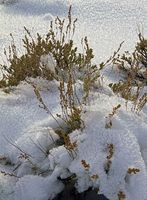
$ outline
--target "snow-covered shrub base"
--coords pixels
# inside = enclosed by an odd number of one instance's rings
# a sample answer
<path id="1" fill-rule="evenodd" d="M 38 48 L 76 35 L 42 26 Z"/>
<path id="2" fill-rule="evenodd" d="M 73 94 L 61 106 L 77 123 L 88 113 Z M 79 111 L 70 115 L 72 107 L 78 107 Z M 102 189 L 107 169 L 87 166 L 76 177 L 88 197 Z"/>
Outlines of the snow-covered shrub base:
<path id="1" fill-rule="evenodd" d="M 53 131 L 58 126 L 51 117 L 44 118 L 44 120 L 37 121 L 32 125 L 24 129 L 22 134 L 16 139 L 14 144 L 19 148 L 12 146 L 8 153 L 8 157 L 11 165 L 6 167 L 1 161 L 0 169 L 7 172 L 14 173 L 18 177 L 11 177 L 0 174 L 0 194 L 3 200 L 9 199 L 20 200 L 44 200 L 53 199 L 57 194 L 63 190 L 64 186 L 58 179 L 58 177 L 65 179 L 74 174 L 76 175 L 76 182 L 75 186 L 78 192 L 86 191 L 90 187 L 99 189 L 99 193 L 103 194 L 110 200 L 118 200 L 118 196 L 119 192 L 123 192 L 126 200 L 147 200 L 147 175 L 146 170 L 147 156 L 147 124 L 140 116 L 126 110 L 125 104 L 124 100 L 113 95 L 105 85 L 103 90 L 99 96 L 94 91 L 90 98 L 91 105 L 83 107 L 85 112 L 81 115 L 86 127 L 82 130 L 77 130 L 70 134 L 70 138 L 71 142 L 76 142 L 77 145 L 73 151 L 68 151 L 65 145 L 57 146 L 56 141 L 60 137 Z M 10 103 L 15 106 L 14 102 L 16 98 L 19 105 L 23 105 L 34 98 L 31 91 L 27 85 L 20 85 L 9 100 L 5 97 L 5 104 Z M 119 102 L 122 106 L 112 119 L 112 125 L 111 129 L 105 129 L 106 121 L 106 117 L 112 112 L 112 108 L 118 104 Z M 46 102 L 50 99 L 57 95 L 57 84 L 51 82 L 51 89 L 49 95 L 45 95 L 47 91 L 42 91 Z M 108 146 L 113 143 L 113 153 L 109 169 L 107 169 L 109 151 Z M 140 170 L 136 173 L 128 174 L 128 168 Z M 44 83 L 36 80 L 36 84 L 41 88 Z M 143 110 L 141 114 L 145 120 L 147 115 Z M 19 92 L 22 90 L 24 94 L 20 96 Z M 51 105 L 58 104 L 54 100 Z M 22 157 L 25 152 L 28 157 Z M 57 113 L 61 113 L 57 106 Z M 84 167 L 83 161 L 88 167 Z M 128 104 L 128 109 L 132 108 Z M 80 95 L 80 87 L 78 91 Z"/>
<path id="2" fill-rule="evenodd" d="M 100 129 L 100 124 L 104 123 L 101 121 L 97 122 L 98 118 L 100 120 L 99 116 L 99 112 L 97 112 L 97 116 L 95 115 L 95 119 L 88 120 L 87 129 L 82 133 L 77 131 L 71 135 L 71 140 L 77 142 L 78 146 L 76 151 L 76 155 L 73 161 L 70 162 L 71 157 L 67 150 L 60 147 L 51 151 L 51 156 L 49 156 L 50 162 L 52 166 L 53 164 L 60 165 L 63 169 L 67 168 L 72 174 L 76 174 L 77 180 L 76 188 L 80 192 L 86 191 L 90 187 L 98 189 L 99 187 L 99 192 L 105 195 L 108 199 L 113 200 L 117 200 L 119 191 L 123 191 L 126 196 L 126 200 L 137 200 L 141 199 L 146 200 L 147 196 L 147 179 L 146 168 L 143 160 L 141 154 L 139 146 L 136 137 L 130 131 L 117 129 L 108 130 Z M 105 167 L 107 162 L 108 150 L 108 144 L 114 144 L 114 154 L 112 159 L 112 163 L 110 167 L 110 170 L 107 174 Z M 129 174 L 128 171 L 129 168 L 138 168 L 140 171 L 136 174 Z M 89 165 L 89 169 L 85 169 L 81 161 L 83 160 Z M 138 184 L 136 189 L 136 183 Z M 98 178 L 93 178 L 94 176 Z"/>
<path id="3" fill-rule="evenodd" d="M 124 105 L 117 114 L 112 121 L 113 124 L 111 129 L 105 129 L 106 117 L 111 111 L 113 106 L 118 102 L 124 103 L 120 99 L 113 96 L 109 97 L 108 95 L 102 94 L 98 100 L 94 100 L 92 105 L 83 117 L 86 128 L 82 131 L 75 131 L 70 136 L 71 141 L 77 143 L 77 148 L 72 153 L 62 146 L 51 150 L 51 155 L 49 155 L 50 164 L 51 170 L 56 166 L 60 166 L 64 171 L 68 171 L 69 175 L 76 174 L 77 180 L 75 185 L 78 191 L 81 192 L 85 191 L 91 187 L 99 190 L 99 193 L 104 194 L 109 200 L 118 200 L 119 193 L 122 192 L 127 200 L 147 200 L 147 176 L 145 163 L 143 159 L 146 155 L 141 148 L 146 149 L 147 147 L 147 142 L 142 139 L 147 137 L 145 134 L 147 129 L 147 124 L 143 122 L 139 122 L 139 116 L 133 114 L 135 113 L 127 113 Z M 109 155 L 108 146 L 108 145 L 113 144 L 113 154 L 109 170 L 107 172 L 108 153 Z M 129 173 L 127 169 L 138 169 L 138 173 Z M 82 161 L 85 161 L 89 168 L 83 166 Z"/>
<path id="4" fill-rule="evenodd" d="M 78 180 L 77 185 L 77 189 L 81 192 L 86 190 L 90 187 L 99 188 L 101 193 L 108 197 L 111 200 L 119 199 L 117 195 L 119 191 L 123 191 L 126 195 L 127 199 L 132 199 L 132 193 L 130 196 L 129 191 L 125 190 L 129 187 L 133 189 L 133 193 L 139 193 L 140 198 L 145 200 L 147 196 L 147 177 L 145 173 L 145 167 L 136 139 L 131 133 L 118 130 L 116 131 L 110 131 L 103 133 L 99 133 L 98 128 L 92 131 L 88 134 L 83 142 L 79 145 L 78 152 L 78 159 L 76 159 L 71 163 L 70 170 L 72 173 L 76 173 Z M 112 163 L 109 171 L 107 175 L 105 167 L 106 166 L 108 153 L 108 144 L 114 144 L 114 154 L 112 159 Z M 139 174 L 135 175 L 128 175 L 127 171 L 129 167 L 137 168 L 141 169 L 140 170 Z M 81 160 L 85 160 L 90 166 L 88 170 L 85 170 L 81 163 Z M 98 175 L 98 179 L 94 180 L 91 177 L 94 175 Z M 139 185 L 136 192 L 136 188 L 135 184 L 137 180 Z M 138 199 L 135 194 L 134 199 Z M 128 197 L 131 196 L 131 198 Z"/>
<path id="5" fill-rule="evenodd" d="M 32 199 L 39 200 L 45 200 L 52 199 L 60 192 L 61 192 L 64 186 L 57 178 L 61 174 L 60 169 L 57 168 L 49 172 L 49 160 L 47 156 L 50 149 L 56 146 L 55 142 L 59 137 L 50 127 L 46 127 L 42 123 L 42 127 L 41 125 L 37 127 L 36 125 L 29 128 L 27 132 L 14 143 L 18 148 L 14 147 L 10 153 L 9 151 L 9 157 L 11 158 L 11 162 L 16 167 L 10 167 L 13 169 L 15 168 L 16 177 L 12 177 L 8 175 L 0 174 L 0 199 L 5 200 L 10 196 L 10 199 L 18 200 L 34 200 Z M 50 176 L 42 177 L 44 172 Z M 13 171 L 9 169 L 8 172 L 9 174 L 13 174 Z M 5 171 L 6 173 L 6 168 Z"/>

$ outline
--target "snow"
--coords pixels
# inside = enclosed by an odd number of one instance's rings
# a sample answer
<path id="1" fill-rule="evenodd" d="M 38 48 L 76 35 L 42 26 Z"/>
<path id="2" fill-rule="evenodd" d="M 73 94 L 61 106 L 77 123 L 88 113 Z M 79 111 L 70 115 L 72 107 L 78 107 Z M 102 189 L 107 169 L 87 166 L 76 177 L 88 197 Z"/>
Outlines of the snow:
<path id="1" fill-rule="evenodd" d="M 55 73 L 56 62 L 55 61 L 52 55 L 42 55 L 40 59 L 41 65 L 42 66 L 43 66 L 47 68 L 52 72 Z"/>
<path id="2" fill-rule="evenodd" d="M 142 159 L 139 147 L 136 139 L 133 134 L 124 130 L 117 129 L 115 130 L 110 130 L 103 132 L 99 129 L 99 125 L 97 122 L 97 126 L 89 130 L 89 127 L 88 130 L 87 136 L 85 139 L 79 146 L 78 151 L 78 159 L 74 160 L 70 167 L 70 169 L 72 172 L 77 174 L 78 180 L 79 178 L 77 187 L 79 191 L 83 191 L 87 189 L 91 186 L 95 188 L 100 188 L 100 193 L 105 194 L 108 199 L 117 199 L 117 195 L 119 191 L 124 191 L 127 197 L 126 199 L 133 199 L 129 198 L 129 191 L 126 191 L 126 188 L 131 187 L 134 195 L 134 199 L 139 199 L 139 198 L 135 196 L 136 191 L 136 185 L 132 184 L 138 182 L 139 184 L 137 191 L 137 194 L 140 195 L 140 199 L 145 199 L 147 194 L 146 191 L 147 183 L 146 170 L 143 159 Z M 106 158 L 108 153 L 107 150 L 107 144 L 114 144 L 114 156 L 112 159 L 112 164 L 110 170 L 108 174 L 105 173 L 105 167 L 107 160 Z M 130 175 L 127 175 L 127 169 L 132 166 L 140 169 L 140 174 L 135 177 L 131 176 L 129 177 L 129 181 L 125 182 L 125 177 Z M 90 169 L 86 172 L 81 164 L 81 160 L 85 160 L 90 165 Z M 92 181 L 90 177 L 94 174 L 96 174 L 100 177 L 97 180 Z M 138 176 L 140 176 L 140 184 L 139 180 Z M 86 175 L 88 180 L 85 180 Z"/>
<path id="3" fill-rule="evenodd" d="M 147 200 L 147 107 L 146 105 L 138 115 L 131 111 L 132 103 L 128 102 L 127 109 L 125 100 L 113 93 L 107 85 L 113 81 L 114 83 L 121 78 L 119 73 L 109 65 L 103 72 L 103 84 L 99 91 L 96 87 L 90 94 L 89 105 L 83 107 L 82 118 L 86 127 L 82 130 L 75 130 L 69 136 L 71 141 L 77 144 L 74 150 L 70 151 L 63 145 L 58 145 L 59 136 L 55 132 L 58 126 L 56 122 L 46 111 L 39 107 L 39 103 L 35 95 L 32 87 L 26 83 L 22 82 L 17 88 L 13 88 L 9 95 L 0 90 L 0 196 L 0 200 L 45 200 L 52 199 L 64 189 L 64 185 L 60 179 L 65 179 L 75 174 L 76 178 L 75 186 L 79 192 L 86 191 L 90 186 L 94 189 L 99 189 L 99 193 L 103 194 L 110 200 L 118 200 L 118 196 L 119 192 L 124 192 L 126 200 Z M 7 48 L 10 43 L 11 38 L 9 37 L 10 31 L 14 36 L 16 44 L 21 52 L 24 50 L 21 47 L 21 39 L 24 34 L 23 25 L 33 32 L 33 37 L 37 31 L 45 36 L 49 26 L 49 21 L 53 19 L 58 15 L 63 18 L 66 14 L 70 3 L 73 3 L 73 12 L 74 16 L 78 17 L 77 31 L 75 37 L 75 42 L 79 45 L 81 37 L 87 35 L 94 50 L 96 64 L 109 57 L 124 39 L 126 41 L 122 50 L 133 50 L 137 37 L 137 26 L 144 28 L 144 33 L 146 33 L 147 25 L 145 24 L 147 17 L 146 11 L 147 5 L 146 0 L 122 0 L 121 2 L 118 0 L 76 0 L 72 1 L 64 0 L 57 1 L 51 0 L 19 0 L 15 1 L 11 0 L 2 0 L 0 3 L 0 22 L 1 30 L 0 34 L 1 56 L 1 60 L 5 60 L 3 53 L 3 47 Z M 35 79 L 30 79 L 41 92 L 43 99 L 53 115 L 61 113 L 58 90 L 59 82 L 55 81 L 46 81 L 39 78 Z M 56 64 L 51 55 L 42 55 L 40 62 L 54 73 Z M 107 129 L 105 124 L 109 121 L 108 117 L 114 107 L 118 105 L 119 103 L 121 106 L 112 118 L 112 127 Z M 128 173 L 128 168 L 140 170 L 136 173 Z M 77 83 L 78 94 L 81 95 L 80 83 Z M 110 152 L 110 144 L 113 149 L 112 155 L 108 159 Z M 60 118 L 58 123 L 63 123 Z"/>
<path id="4" fill-rule="evenodd" d="M 54 180 L 54 177 L 50 176 L 49 178 L 45 178 L 37 176 L 27 175 L 29 176 L 25 176 L 18 181 L 16 185 L 14 197 L 14 199 L 25 200 L 23 199 L 33 200 L 31 199 L 44 200 L 53 199 L 58 193 L 62 191 L 63 187 L 64 187 L 62 183 L 56 180 Z"/>
<path id="5" fill-rule="evenodd" d="M 147 146 L 144 133 L 147 129 L 147 127 L 138 133 L 138 127 L 141 127 L 137 124 L 134 124 L 134 121 L 130 122 L 133 116 L 133 113 L 131 117 L 126 113 L 125 108 L 121 109 L 119 113 L 113 120 L 113 129 L 105 129 L 105 125 L 106 121 L 104 113 L 108 111 L 113 106 L 110 104 L 115 103 L 115 101 L 112 96 L 109 100 L 107 94 L 102 96 L 98 100 L 96 105 L 92 105 L 89 112 L 84 117 L 84 121 L 86 127 L 83 132 L 76 131 L 71 134 L 71 141 L 73 142 L 77 141 L 78 147 L 75 151 L 72 156 L 70 155 L 64 147 L 61 147 L 51 150 L 51 156 L 49 156 L 50 162 L 52 166 L 54 162 L 55 163 L 64 169 L 68 169 L 72 174 L 76 174 L 77 180 L 76 188 L 80 192 L 86 191 L 89 187 L 98 188 L 100 193 L 105 194 L 106 197 L 111 200 L 118 200 L 117 194 L 122 190 L 125 194 L 127 200 L 135 199 L 133 200 L 143 199 L 145 200 L 147 196 L 147 179 L 146 168 L 140 149 L 142 147 L 142 143 L 138 144 L 137 132 L 140 137 L 144 138 L 144 148 L 146 148 Z M 112 164 L 110 168 L 110 172 L 107 174 L 105 170 L 106 162 L 107 164 L 108 147 L 109 143 L 114 145 L 114 155 L 112 159 Z M 127 169 L 131 167 L 140 169 L 140 172 L 137 174 L 131 175 L 127 173 Z M 82 160 L 85 160 L 90 166 L 89 170 L 85 170 L 81 163 Z M 91 179 L 92 175 L 98 175 L 99 178 L 96 180 Z M 126 122 L 123 121 L 124 119 L 120 117 L 123 116 L 124 111 L 126 115 Z M 72 162 L 70 162 L 70 158 L 74 158 Z M 138 184 L 136 190 L 136 182 Z M 143 139 L 138 142 L 143 142 Z M 137 115 L 136 118 L 140 118 Z M 67 155 L 69 158 L 65 158 Z M 65 161 L 63 166 L 63 160 Z M 97 106 L 99 102 L 99 107 Z"/>

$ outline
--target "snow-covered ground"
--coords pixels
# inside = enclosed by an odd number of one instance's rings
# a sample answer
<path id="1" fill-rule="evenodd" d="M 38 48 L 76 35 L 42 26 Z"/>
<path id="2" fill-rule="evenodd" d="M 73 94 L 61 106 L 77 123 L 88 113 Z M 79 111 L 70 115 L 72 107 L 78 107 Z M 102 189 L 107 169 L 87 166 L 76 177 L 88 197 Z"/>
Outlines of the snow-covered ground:
<path id="1" fill-rule="evenodd" d="M 83 113 L 82 118 L 85 123 L 85 127 L 83 131 L 76 130 L 70 136 L 72 142 L 76 142 L 77 146 L 75 150 L 71 155 L 64 146 L 56 147 L 56 141 L 58 137 L 53 130 L 56 125 L 51 116 L 38 106 L 38 102 L 31 87 L 22 82 L 10 95 L 0 91 L 0 170 L 9 173 L 14 173 L 17 177 L 0 174 L 0 200 L 44 200 L 53 199 L 64 187 L 63 183 L 57 179 L 58 177 L 65 178 L 75 174 L 77 178 L 76 187 L 79 192 L 85 191 L 90 187 L 99 188 L 99 193 L 104 194 L 109 200 L 119 200 L 118 194 L 125 194 L 125 200 L 147 200 L 147 105 L 138 115 L 131 111 L 131 104 L 126 110 L 125 101 L 113 94 L 109 88 L 104 84 L 100 93 L 93 91 L 91 97 L 90 106 L 85 107 L 86 113 Z M 0 32 L 1 60 L 3 60 L 3 48 L 7 48 L 11 40 L 9 36 L 10 32 L 13 34 L 17 45 L 21 52 L 21 39 L 24 33 L 23 27 L 25 26 L 34 33 L 38 32 L 45 35 L 49 26 L 49 21 L 58 15 L 62 17 L 66 16 L 70 4 L 73 4 L 73 15 L 78 18 L 75 40 L 78 45 L 81 38 L 87 35 L 90 41 L 90 45 L 94 48 L 95 60 L 98 63 L 109 57 L 122 41 L 126 41 L 122 50 L 133 50 L 137 37 L 138 26 L 146 36 L 147 26 L 146 22 L 147 18 L 147 0 L 141 0 L 75 0 L 71 1 L 67 0 L 18 0 L 11 3 L 7 1 L 3 4 L 0 0 Z M 54 115 L 60 112 L 58 93 L 58 82 L 48 82 L 41 80 L 37 80 L 38 87 L 41 89 L 42 95 L 46 103 Z M 112 129 L 106 129 L 105 127 L 107 120 L 106 118 L 118 104 L 121 104 L 121 107 L 112 119 Z M 112 162 L 110 172 L 107 168 L 109 151 L 109 146 L 113 147 L 113 151 Z M 111 77 L 111 71 L 106 70 L 103 82 L 107 83 Z M 140 171 L 134 173 L 128 173 L 128 169 L 134 168 Z M 49 152 L 48 156 L 45 152 Z"/>

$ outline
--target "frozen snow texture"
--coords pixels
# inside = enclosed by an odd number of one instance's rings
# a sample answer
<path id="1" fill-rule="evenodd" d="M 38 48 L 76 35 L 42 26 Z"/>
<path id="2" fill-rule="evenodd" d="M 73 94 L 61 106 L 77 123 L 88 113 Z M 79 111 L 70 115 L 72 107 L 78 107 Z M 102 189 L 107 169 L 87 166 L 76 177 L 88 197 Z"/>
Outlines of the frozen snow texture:
<path id="1" fill-rule="evenodd" d="M 41 64 L 42 66 L 47 68 L 48 69 L 53 73 L 55 73 L 55 70 L 56 64 L 55 60 L 52 55 L 42 55 L 40 59 Z"/>
<path id="2" fill-rule="evenodd" d="M 60 166 L 64 171 L 68 169 L 71 174 L 76 174 L 77 180 L 76 187 L 79 192 L 85 191 L 90 187 L 99 188 L 99 192 L 105 195 L 108 199 L 113 200 L 118 200 L 118 195 L 121 190 L 125 195 L 127 200 L 147 200 L 147 178 L 146 167 L 141 153 L 139 143 L 142 147 L 142 140 L 140 140 L 138 145 L 138 139 L 136 136 L 140 135 L 144 134 L 144 130 L 140 130 L 140 134 L 138 133 L 138 129 L 135 130 L 135 127 L 139 127 L 139 123 L 135 125 L 131 120 L 133 116 L 132 113 L 130 117 L 126 112 L 126 119 L 122 118 L 124 110 L 123 111 L 123 107 L 118 114 L 114 117 L 112 122 L 113 124 L 112 129 L 105 129 L 106 120 L 104 116 L 112 107 L 111 103 L 115 105 L 115 101 L 111 95 L 111 101 L 105 100 L 109 96 L 103 95 L 97 100 L 97 104 L 93 104 L 90 111 L 84 116 L 84 121 L 86 127 L 83 132 L 76 131 L 70 135 L 71 141 L 77 143 L 77 147 L 73 153 L 73 154 L 64 147 L 59 147 L 55 149 L 51 150 L 51 154 L 49 157 L 50 163 L 50 167 Z M 108 145 L 113 144 L 113 148 L 112 163 L 110 164 L 110 168 L 108 171 L 107 166 L 108 162 L 107 157 L 109 154 Z M 129 168 L 134 168 L 139 169 L 139 172 L 135 174 L 129 174 L 128 171 Z M 84 161 L 89 165 L 88 169 L 84 168 L 82 161 Z M 144 148 L 147 148 L 147 144 L 144 144 Z M 93 176 L 97 176 L 97 178 L 92 178 Z M 138 117 L 136 115 L 136 122 Z M 97 108 L 100 111 L 96 111 Z M 128 126 L 129 123 L 130 129 Z"/>
<path id="3" fill-rule="evenodd" d="M 30 127 L 28 131 L 21 137 L 17 140 L 15 142 L 16 147 L 13 147 L 9 155 L 11 162 L 11 163 L 15 164 L 16 168 L 15 172 L 18 177 L 22 177 L 26 175 L 33 174 L 41 174 L 45 172 L 48 172 L 49 168 L 49 161 L 47 157 L 49 150 L 56 146 L 56 140 L 59 138 L 57 134 L 49 127 L 47 127 L 43 126 L 43 124 L 37 127 L 37 124 L 33 125 L 35 126 Z M 16 167 L 19 166 L 18 168 Z"/>
<path id="4" fill-rule="evenodd" d="M 41 176 L 35 175 L 30 174 L 36 173 L 38 174 L 49 170 L 49 161 L 47 158 L 48 151 L 52 148 L 56 146 L 55 143 L 59 137 L 55 133 L 50 127 L 45 127 L 44 123 L 40 124 L 37 128 L 37 124 L 28 128 L 28 132 L 27 132 L 15 142 L 16 146 L 22 150 L 16 148 L 12 148 L 11 153 L 9 153 L 10 158 L 12 163 L 15 164 L 16 169 L 15 170 L 16 176 L 20 178 L 6 177 L 2 174 L 0 177 L 0 200 L 8 200 L 10 195 L 10 199 L 19 200 L 46 200 L 54 198 L 63 188 L 63 184 L 57 180 L 58 174 L 61 174 L 59 169 L 56 168 L 52 174 L 45 178 Z M 28 154 L 28 159 L 20 156 L 21 152 L 23 155 L 23 151 L 27 156 Z M 13 173 L 10 169 L 8 172 Z M 36 167 L 36 169 L 32 168 Z M 3 170 L 6 171 L 6 169 Z M 0 168 L 1 170 L 1 165 Z"/>
<path id="5" fill-rule="evenodd" d="M 139 194 L 141 199 L 146 199 L 147 195 L 147 179 L 145 167 L 137 142 L 136 138 L 131 134 L 120 130 L 110 131 L 104 133 L 98 132 L 95 126 L 95 130 L 91 130 L 85 141 L 80 144 L 78 150 L 78 159 L 74 160 L 70 167 L 70 171 L 77 174 L 78 179 L 77 190 L 82 191 L 87 189 L 91 186 L 98 188 L 100 188 L 100 192 L 106 196 L 111 200 L 114 200 L 118 198 L 117 195 L 120 191 L 124 191 L 127 197 L 127 199 L 131 199 L 138 200 L 134 193 L 134 199 L 129 193 L 130 192 L 125 190 L 127 189 L 125 188 L 132 187 L 133 192 Z M 112 163 L 109 171 L 107 175 L 105 167 L 107 162 L 108 150 L 108 145 L 113 143 L 114 147 L 114 154 L 112 159 Z M 138 175 L 128 175 L 127 171 L 129 167 L 139 168 L 140 171 Z M 81 160 L 84 160 L 91 166 L 87 172 L 81 164 Z M 92 180 L 90 177 L 95 174 L 99 176 L 98 180 Z M 139 185 L 136 192 L 136 188 L 135 184 L 137 180 Z M 127 181 L 126 183 L 126 177 L 129 177 Z M 129 194 L 132 197 L 129 198 Z M 87 180 L 84 178 L 87 177 Z"/>
<path id="6" fill-rule="evenodd" d="M 12 195 L 14 191 L 14 189 L 17 179 L 13 177 L 4 176 L 4 175 L 0 173 L 0 200 L 12 200 Z"/>
<path id="7" fill-rule="evenodd" d="M 25 176 L 18 181 L 16 185 L 14 197 L 15 200 L 49 200 L 53 199 L 58 193 L 62 191 L 63 187 L 64 187 L 63 184 L 53 177 L 52 176 L 44 178 L 43 177 L 28 175 L 26 176 Z"/>
<path id="8" fill-rule="evenodd" d="M 147 117 L 145 112 L 142 112 L 142 117 L 126 111 L 125 102 L 122 98 L 116 97 L 106 86 L 98 97 L 94 91 L 90 99 L 90 106 L 85 107 L 86 113 L 82 117 L 85 123 L 85 128 L 83 132 L 79 131 L 74 131 L 70 136 L 71 142 L 77 142 L 77 147 L 74 152 L 67 151 L 65 146 L 56 147 L 55 142 L 58 138 L 52 128 L 56 127 L 54 120 L 49 117 L 41 121 L 37 121 L 32 125 L 26 128 L 22 135 L 19 135 L 18 139 L 15 139 L 15 144 L 19 146 L 23 151 L 32 156 L 29 158 L 31 162 L 22 158 L 20 158 L 20 150 L 11 147 L 11 151 L 8 152 L 12 163 L 14 163 L 16 168 L 20 163 L 20 165 L 15 171 L 16 175 L 21 178 L 16 181 L 5 182 L 5 191 L 1 183 L 1 194 L 4 200 L 9 196 L 12 198 L 11 194 L 15 194 L 15 200 L 35 199 L 36 200 L 45 200 L 50 197 L 51 199 L 59 192 L 63 189 L 63 185 L 57 180 L 57 177 L 66 178 L 76 173 L 77 179 L 76 187 L 79 192 L 84 191 L 91 187 L 100 189 L 100 193 L 104 194 L 109 200 L 117 200 L 119 191 L 123 191 L 126 196 L 126 200 L 147 200 L 147 176 L 145 164 L 147 160 L 147 143 L 146 137 L 147 125 L 144 119 Z M 112 119 L 112 129 L 105 129 L 106 117 L 119 102 L 122 105 L 118 112 Z M 25 96 L 29 96 L 28 100 L 34 98 L 27 86 L 19 86 L 24 93 L 19 99 L 20 105 L 24 105 Z M 112 157 L 112 163 L 108 173 L 107 168 L 108 145 L 113 143 L 114 149 L 114 153 Z M 57 95 L 56 87 L 52 82 L 53 86 L 50 95 L 44 95 L 46 101 L 54 95 Z M 14 103 L 19 93 L 17 89 L 8 102 Z M 136 168 L 140 170 L 137 174 L 128 174 L 128 168 Z M 46 179 L 37 175 L 48 170 Z M 82 164 L 82 159 L 90 166 L 87 171 Z M 34 166 L 30 163 L 33 162 L 37 168 L 34 172 Z M 50 185 L 55 186 L 55 191 Z M 95 175 L 98 178 L 91 178 Z M 4 181 L 4 177 L 0 179 Z M 129 104 L 127 109 L 130 109 Z M 48 158 L 46 153 L 49 153 Z M 51 191 L 47 188 L 52 188 Z M 15 182 L 17 182 L 15 188 Z M 35 194 L 33 192 L 37 190 Z"/>

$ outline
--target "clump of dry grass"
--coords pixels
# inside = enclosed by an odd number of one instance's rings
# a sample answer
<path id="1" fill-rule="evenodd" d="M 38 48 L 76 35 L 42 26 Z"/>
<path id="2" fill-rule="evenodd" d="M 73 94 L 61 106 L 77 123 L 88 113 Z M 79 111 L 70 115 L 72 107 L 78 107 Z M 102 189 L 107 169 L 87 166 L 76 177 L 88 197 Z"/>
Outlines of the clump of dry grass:
<path id="1" fill-rule="evenodd" d="M 147 86 L 147 40 L 143 37 L 141 33 L 139 33 L 139 41 L 135 47 L 135 51 L 131 54 L 129 52 L 125 52 L 122 56 L 118 55 L 118 57 L 114 59 L 113 58 L 113 63 L 120 71 L 122 73 L 125 75 L 125 78 L 117 83 L 113 83 L 109 84 L 110 88 L 112 89 L 114 93 L 119 94 L 128 101 L 128 100 L 133 101 L 134 106 L 131 109 L 137 112 L 141 111 L 147 101 L 147 93 L 143 92 L 144 87 Z"/>
<path id="2" fill-rule="evenodd" d="M 119 191 L 117 195 L 118 196 L 118 200 L 122 200 L 126 199 L 126 196 L 124 192 L 123 191 Z"/>
<path id="3" fill-rule="evenodd" d="M 136 168 L 128 168 L 128 172 L 127 170 L 128 174 L 136 174 L 141 171 L 139 170 L 141 169 Z"/>
<path id="4" fill-rule="evenodd" d="M 124 71 L 127 77 L 131 77 L 134 78 L 134 84 L 137 84 L 138 81 L 140 81 L 145 84 L 147 84 L 147 41 L 140 32 L 138 35 L 139 40 L 136 45 L 135 48 L 134 52 L 132 54 L 127 51 L 122 56 L 118 55 L 118 56 L 115 60 L 114 58 L 114 62 L 120 70 Z"/>
<path id="5" fill-rule="evenodd" d="M 3 78 L 0 82 L 0 87 L 2 88 L 6 87 L 17 86 L 20 82 L 25 80 L 29 77 L 35 78 L 39 76 L 47 79 L 52 80 L 53 79 L 53 75 L 50 69 L 41 66 L 40 61 L 41 56 L 45 54 L 45 50 L 43 46 L 44 41 L 38 33 L 36 42 L 31 36 L 30 32 L 25 28 L 26 34 L 24 39 L 23 40 L 23 45 L 25 49 L 26 53 L 24 55 L 20 56 L 18 55 L 17 48 L 14 41 L 13 37 L 11 34 L 12 39 L 12 43 L 9 47 L 9 51 L 7 53 L 6 49 L 4 52 L 6 56 L 7 60 L 9 64 L 7 66 L 5 65 L 1 65 L 1 68 L 3 72 Z"/>
<path id="6" fill-rule="evenodd" d="M 1 88 L 16 86 L 22 81 L 26 80 L 29 76 L 35 78 L 39 76 L 44 78 L 48 80 L 52 80 L 54 79 L 67 81 L 69 74 L 69 70 L 79 75 L 75 78 L 81 78 L 84 83 L 83 85 L 86 96 L 87 97 L 91 86 L 94 82 L 99 76 L 98 69 L 96 65 L 92 65 L 92 60 L 94 56 L 92 48 L 89 47 L 87 38 L 85 36 L 84 43 L 84 49 L 83 53 L 78 53 L 78 48 L 74 44 L 73 37 L 75 32 L 76 24 L 77 19 L 72 20 L 71 11 L 71 5 L 68 12 L 68 20 L 62 19 L 58 17 L 53 21 L 51 21 L 49 30 L 45 37 L 41 36 L 38 32 L 36 40 L 33 38 L 29 30 L 25 27 L 24 28 L 26 34 L 22 40 L 25 53 L 21 57 L 18 53 L 13 36 L 11 33 L 12 42 L 7 52 L 5 49 L 4 53 L 6 57 L 8 65 L 1 64 L 1 69 L 3 73 L 3 77 L 0 83 Z M 51 63 L 47 63 L 55 66 L 47 66 L 41 63 L 42 56 L 49 56 L 54 61 Z M 87 82 L 87 75 L 89 79 Z"/>
<path id="7" fill-rule="evenodd" d="M 62 115 L 56 115 L 60 118 L 66 123 L 68 127 L 68 131 L 70 132 L 76 129 L 82 128 L 84 125 L 84 123 L 81 118 L 82 106 L 79 99 L 78 98 L 76 92 L 75 87 L 73 83 L 72 75 L 70 73 L 69 78 L 69 79 L 66 85 L 64 81 L 60 81 L 59 92 L 60 90 L 60 104 L 62 111 Z"/>
<path id="8" fill-rule="evenodd" d="M 118 110 L 121 106 L 119 103 L 117 106 L 113 107 L 113 109 L 111 113 L 108 113 L 110 114 L 106 117 L 106 121 L 105 128 L 107 128 L 107 129 L 112 127 L 112 120 L 114 116 L 117 112 Z"/>
<path id="9" fill-rule="evenodd" d="M 110 169 L 112 164 L 112 160 L 114 153 L 114 145 L 112 144 L 108 144 L 107 146 L 108 154 L 106 160 L 107 158 L 105 165 L 105 170 L 106 174 L 109 174 Z"/>
<path id="10" fill-rule="evenodd" d="M 82 99 L 85 103 L 89 96 L 91 90 L 100 76 L 99 70 L 97 66 L 92 64 L 92 60 L 94 56 L 92 48 L 89 46 L 87 37 L 84 38 L 82 44 L 83 48 L 83 52 L 79 53 L 78 49 L 75 45 L 73 39 L 75 31 L 77 19 L 72 19 L 71 10 L 71 5 L 68 12 L 68 16 L 66 20 L 58 17 L 53 21 L 50 22 L 50 27 L 48 32 L 45 37 L 41 36 L 38 32 L 36 40 L 33 38 L 29 30 L 25 27 L 25 35 L 22 40 L 25 53 L 19 56 L 15 42 L 13 37 L 11 33 L 12 42 L 10 46 L 8 51 L 4 51 L 5 57 L 6 55 L 8 65 L 1 64 L 1 69 L 3 73 L 3 77 L 0 83 L 0 88 L 4 88 L 7 92 L 13 86 L 17 86 L 21 81 L 25 81 L 32 85 L 36 96 L 43 108 L 50 114 L 51 114 L 58 124 L 58 120 L 52 115 L 49 109 L 45 104 L 37 87 L 27 78 L 32 78 L 41 77 L 50 81 L 52 80 L 56 80 L 60 82 L 59 91 L 61 110 L 62 108 L 62 114 L 56 116 L 61 118 L 66 123 L 70 130 L 75 130 L 75 129 L 83 127 L 83 121 L 81 120 L 82 106 Z M 83 97 L 84 98 L 80 99 L 79 98 L 76 91 L 76 84 L 77 80 L 81 80 Z M 46 62 L 47 57 L 54 62 Z"/>

